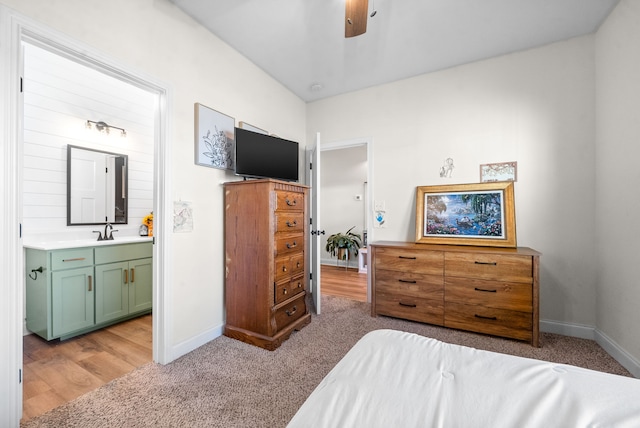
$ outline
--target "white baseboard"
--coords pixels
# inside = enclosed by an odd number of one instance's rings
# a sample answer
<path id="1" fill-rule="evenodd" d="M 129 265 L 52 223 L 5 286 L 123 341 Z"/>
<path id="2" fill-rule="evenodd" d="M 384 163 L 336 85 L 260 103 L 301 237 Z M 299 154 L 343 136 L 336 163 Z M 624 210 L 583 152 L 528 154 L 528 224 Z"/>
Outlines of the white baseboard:
<path id="1" fill-rule="evenodd" d="M 323 265 L 345 267 L 345 261 L 339 261 L 338 263 L 336 259 L 321 259 L 320 263 Z M 350 260 L 348 263 L 348 267 L 351 268 L 358 268 L 358 261 L 357 259 L 355 260 Z"/>
<path id="2" fill-rule="evenodd" d="M 631 355 L 605 334 L 594 327 L 576 324 L 564 323 L 548 320 L 540 320 L 540 331 L 596 341 L 606 352 L 626 369 L 636 378 L 640 378 L 640 361 Z"/>
<path id="3" fill-rule="evenodd" d="M 173 361 L 183 356 L 205 344 L 219 337 L 223 334 L 224 324 L 210 329 L 194 337 L 180 343 L 171 348 L 171 352 L 170 361 Z"/>

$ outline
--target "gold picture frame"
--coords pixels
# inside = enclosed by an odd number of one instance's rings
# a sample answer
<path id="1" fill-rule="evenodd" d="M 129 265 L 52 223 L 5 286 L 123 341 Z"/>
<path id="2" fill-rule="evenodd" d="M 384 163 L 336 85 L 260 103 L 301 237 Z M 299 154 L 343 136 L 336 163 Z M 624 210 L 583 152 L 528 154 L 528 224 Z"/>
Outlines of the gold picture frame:
<path id="1" fill-rule="evenodd" d="M 513 182 L 491 182 L 489 183 L 425 186 L 418 186 L 416 192 L 416 243 L 486 246 L 499 247 L 516 247 L 515 203 Z"/>

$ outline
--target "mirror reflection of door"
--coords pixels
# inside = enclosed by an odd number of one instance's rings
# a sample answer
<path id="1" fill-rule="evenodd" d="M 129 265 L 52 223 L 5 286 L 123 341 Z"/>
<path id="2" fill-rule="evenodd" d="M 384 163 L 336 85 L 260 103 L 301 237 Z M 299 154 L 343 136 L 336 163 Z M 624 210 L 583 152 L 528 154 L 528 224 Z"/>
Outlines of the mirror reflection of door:
<path id="1" fill-rule="evenodd" d="M 107 152 L 68 145 L 68 225 L 97 224 L 111 223 L 122 224 L 127 224 L 127 155 Z"/>
<path id="2" fill-rule="evenodd" d="M 72 179 L 70 183 L 70 222 L 75 223 L 92 223 L 108 221 L 114 221 L 108 219 L 106 201 L 109 191 L 107 187 L 108 155 L 99 152 L 84 150 L 73 150 L 71 158 L 72 162 L 69 166 Z"/>

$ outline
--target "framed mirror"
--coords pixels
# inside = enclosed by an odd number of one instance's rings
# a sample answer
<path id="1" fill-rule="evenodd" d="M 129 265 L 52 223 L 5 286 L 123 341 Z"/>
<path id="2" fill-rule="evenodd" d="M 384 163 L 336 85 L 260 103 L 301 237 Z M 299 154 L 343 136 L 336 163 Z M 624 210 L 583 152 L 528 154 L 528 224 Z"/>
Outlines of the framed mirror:
<path id="1" fill-rule="evenodd" d="M 67 225 L 90 225 L 111 223 L 116 224 L 128 224 L 128 207 L 127 200 L 128 190 L 127 155 L 96 150 L 76 146 L 68 145 L 67 150 Z"/>

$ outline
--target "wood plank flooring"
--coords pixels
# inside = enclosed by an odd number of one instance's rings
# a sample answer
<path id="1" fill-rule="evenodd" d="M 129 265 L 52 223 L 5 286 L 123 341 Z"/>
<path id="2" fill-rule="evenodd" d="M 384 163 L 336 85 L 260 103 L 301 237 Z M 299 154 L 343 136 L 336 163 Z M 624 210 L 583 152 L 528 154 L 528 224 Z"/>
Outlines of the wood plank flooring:
<path id="1" fill-rule="evenodd" d="M 138 367 L 152 361 L 152 315 L 147 315 L 64 341 L 55 340 L 48 342 L 35 335 L 31 335 L 23 337 L 23 422 L 42 414 L 100 386 L 126 374 Z M 322 293 L 351 299 L 363 302 L 367 302 L 367 275 L 358 273 L 356 269 L 326 265 L 322 265 Z"/>
<path id="2" fill-rule="evenodd" d="M 342 297 L 363 302 L 367 302 L 367 274 L 359 273 L 357 269 L 340 267 L 328 265 L 321 265 L 321 293 L 324 294 Z"/>
<path id="3" fill-rule="evenodd" d="M 132 371 L 136 368 L 152 361 L 152 315 L 147 315 L 64 341 L 54 340 L 49 342 L 35 335 L 23 336 L 23 422 L 57 407 Z"/>

